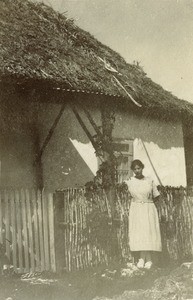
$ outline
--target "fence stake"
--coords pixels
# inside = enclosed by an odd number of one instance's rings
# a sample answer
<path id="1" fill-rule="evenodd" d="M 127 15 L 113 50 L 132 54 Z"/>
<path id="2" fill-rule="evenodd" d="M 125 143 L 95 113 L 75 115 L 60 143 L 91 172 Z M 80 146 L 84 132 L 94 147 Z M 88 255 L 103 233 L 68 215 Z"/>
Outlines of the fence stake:
<path id="1" fill-rule="evenodd" d="M 55 246 L 56 266 L 56 271 L 58 272 L 62 272 L 66 266 L 65 265 L 65 240 L 64 235 L 65 229 L 66 224 L 64 224 L 64 194 L 62 193 L 55 193 L 54 196 L 54 228 Z"/>
<path id="2" fill-rule="evenodd" d="M 34 272 L 35 270 L 34 253 L 34 242 L 33 238 L 34 238 L 33 234 L 32 225 L 31 205 L 30 204 L 30 193 L 28 189 L 26 189 L 25 193 L 26 199 L 27 217 L 28 230 L 29 236 L 29 247 L 30 261 L 31 271 Z"/>
<path id="3" fill-rule="evenodd" d="M 11 245 L 10 236 L 10 220 L 9 203 L 9 196 L 7 191 L 5 190 L 4 194 L 5 198 L 5 226 L 6 234 L 5 232 L 6 242 L 6 254 L 8 259 L 10 260 L 10 243 Z"/>
<path id="4" fill-rule="evenodd" d="M 39 229 L 39 233 L 40 249 L 41 265 L 41 271 L 44 271 L 45 265 L 45 261 L 44 248 L 44 244 L 43 227 L 42 210 L 42 204 L 41 193 L 39 189 L 37 193 L 38 209 L 38 217 Z"/>
<path id="5" fill-rule="evenodd" d="M 44 244 L 45 262 L 45 268 L 48 272 L 50 266 L 49 261 L 50 263 L 49 254 L 49 246 L 48 229 L 48 200 L 46 196 L 47 196 L 45 192 L 42 193 L 42 197 L 43 219 L 43 226 L 44 240 Z"/>
<path id="6" fill-rule="evenodd" d="M 21 221 L 22 223 L 21 216 L 21 207 L 19 191 L 16 190 L 15 192 L 16 210 L 17 228 L 17 239 L 18 249 L 19 267 L 19 273 L 22 273 L 23 271 L 23 251 L 22 234 L 22 228 Z"/>
<path id="7" fill-rule="evenodd" d="M 11 210 L 11 218 L 12 234 L 12 245 L 13 259 L 13 263 L 14 269 L 17 273 L 17 245 L 16 240 L 17 242 L 16 235 L 16 215 L 15 204 L 14 193 L 12 190 L 10 194 Z"/>
<path id="8" fill-rule="evenodd" d="M 48 210 L 49 224 L 49 228 L 50 246 L 50 259 L 51 271 L 56 272 L 56 268 L 55 253 L 55 244 L 54 227 L 54 215 L 53 198 L 53 194 L 50 194 L 49 192 L 48 199 Z"/>
<path id="9" fill-rule="evenodd" d="M 25 266 L 25 271 L 28 272 L 30 271 L 29 258 L 29 252 L 28 235 L 27 227 L 26 210 L 26 202 L 24 190 L 22 188 L 21 193 L 22 212 L 23 230 L 23 240 L 24 248 Z"/>
<path id="10" fill-rule="evenodd" d="M 2 194 L 0 190 L 0 243 L 3 244 L 3 213 L 2 208 L 3 210 L 2 199 Z"/>
<path id="11" fill-rule="evenodd" d="M 35 269 L 38 271 L 42 270 L 41 269 L 40 260 L 40 251 L 39 238 L 38 223 L 37 206 L 37 194 L 34 189 L 32 192 L 32 196 L 33 212 L 33 218 L 34 230 L 35 248 L 35 261 L 36 261 L 35 265 Z"/>

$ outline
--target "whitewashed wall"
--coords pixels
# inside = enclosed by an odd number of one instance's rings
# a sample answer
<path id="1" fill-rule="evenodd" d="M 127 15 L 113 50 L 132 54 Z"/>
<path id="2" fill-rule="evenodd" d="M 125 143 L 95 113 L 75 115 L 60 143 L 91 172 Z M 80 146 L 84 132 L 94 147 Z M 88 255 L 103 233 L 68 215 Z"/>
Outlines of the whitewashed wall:
<path id="1" fill-rule="evenodd" d="M 180 122 L 167 122 L 158 120 L 154 120 L 123 113 L 121 114 L 117 114 L 114 132 L 114 137 L 117 138 L 129 139 L 130 138 L 134 139 L 134 159 L 139 159 L 145 164 L 144 174 L 153 178 L 158 185 L 159 183 L 158 177 L 159 177 L 163 185 L 179 186 L 181 185 L 186 186 L 186 180 L 185 157 L 183 143 L 183 137 L 182 128 Z M 74 146 L 77 150 L 92 172 L 94 174 L 96 174 L 98 164 L 94 149 L 91 143 L 82 143 L 79 141 L 70 139 Z M 150 157 L 151 163 L 148 157 L 146 149 Z M 152 163 L 156 171 L 153 170 Z"/>
<path id="2" fill-rule="evenodd" d="M 155 171 L 154 170 L 147 155 L 143 145 L 140 139 L 134 139 L 134 159 L 139 159 L 143 162 L 145 166 L 144 170 L 144 174 L 153 178 L 157 184 L 160 184 L 158 177 L 160 178 L 162 184 L 165 185 L 178 186 L 183 185 L 181 186 L 186 186 L 186 172 L 185 168 L 184 147 L 172 147 L 169 149 L 162 149 L 156 144 L 152 142 L 146 142 L 144 143 L 153 164 Z"/>
<path id="3" fill-rule="evenodd" d="M 159 184 L 157 178 L 152 168 L 141 141 L 143 141 L 163 185 L 179 186 L 181 185 L 186 186 L 186 179 L 185 160 L 182 127 L 180 122 L 167 122 L 145 117 L 140 117 L 125 111 L 116 114 L 116 120 L 113 134 L 115 138 L 130 139 L 134 139 L 134 159 L 141 159 L 145 165 L 144 174 L 150 176 L 155 179 L 156 183 Z M 67 107 L 48 145 L 45 150 L 42 158 L 43 168 L 43 175 L 45 186 L 54 189 L 63 187 L 84 185 L 87 181 L 92 180 L 98 168 L 98 161 L 96 157 L 94 148 L 69 107 Z M 58 105 L 47 105 L 40 117 L 40 126 L 41 130 L 40 134 L 42 143 L 46 136 L 60 108 Z M 96 106 L 91 106 L 89 109 L 98 126 L 102 125 L 100 113 Z M 90 130 L 93 136 L 95 132 L 82 111 L 80 113 Z"/>
<path id="4" fill-rule="evenodd" d="M 150 176 L 155 179 L 156 183 L 159 184 L 157 177 L 152 167 L 145 150 L 146 148 L 156 171 L 163 185 L 179 186 L 181 185 L 186 186 L 186 179 L 185 158 L 182 127 L 181 122 L 165 121 L 144 117 L 138 116 L 124 112 L 117 115 L 114 133 L 115 137 L 129 138 L 134 139 L 134 159 L 140 159 L 145 165 L 144 174 Z M 145 146 L 144 149 L 143 142 Z"/>

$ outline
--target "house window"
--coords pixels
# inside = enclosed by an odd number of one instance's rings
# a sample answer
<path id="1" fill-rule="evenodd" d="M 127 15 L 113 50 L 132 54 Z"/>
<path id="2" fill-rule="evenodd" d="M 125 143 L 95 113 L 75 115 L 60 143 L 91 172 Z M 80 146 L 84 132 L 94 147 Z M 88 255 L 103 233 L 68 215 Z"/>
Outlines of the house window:
<path id="1" fill-rule="evenodd" d="M 132 176 L 132 171 L 130 168 L 131 163 L 133 159 L 133 140 L 129 140 L 115 139 L 113 143 L 113 145 L 114 153 L 117 158 L 117 182 L 119 183 L 123 182 L 127 178 Z"/>

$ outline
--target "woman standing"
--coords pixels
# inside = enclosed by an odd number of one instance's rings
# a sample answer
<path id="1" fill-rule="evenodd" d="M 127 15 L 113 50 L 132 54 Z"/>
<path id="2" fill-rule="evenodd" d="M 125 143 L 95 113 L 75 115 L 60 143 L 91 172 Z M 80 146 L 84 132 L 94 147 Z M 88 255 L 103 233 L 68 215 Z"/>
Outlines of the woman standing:
<path id="1" fill-rule="evenodd" d="M 155 184 L 152 179 L 143 175 L 143 171 L 144 167 L 143 163 L 139 160 L 134 160 L 131 165 L 131 169 L 134 171 L 135 176 L 125 181 L 127 185 L 132 198 L 129 215 L 129 236 L 130 250 L 140 252 L 140 257 L 137 265 L 139 268 L 143 268 L 150 269 L 152 265 L 151 251 L 162 251 L 160 230 L 157 210 L 153 201 L 156 198 L 160 195 Z"/>

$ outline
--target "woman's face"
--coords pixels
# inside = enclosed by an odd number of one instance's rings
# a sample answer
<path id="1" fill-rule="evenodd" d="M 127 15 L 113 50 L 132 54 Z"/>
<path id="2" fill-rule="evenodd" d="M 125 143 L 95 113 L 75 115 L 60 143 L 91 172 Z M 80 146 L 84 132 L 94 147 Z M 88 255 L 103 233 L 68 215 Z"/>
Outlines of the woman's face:
<path id="1" fill-rule="evenodd" d="M 133 171 L 136 176 L 137 177 L 143 176 L 142 175 L 143 170 L 141 166 L 137 165 L 136 164 L 133 170 Z"/>

